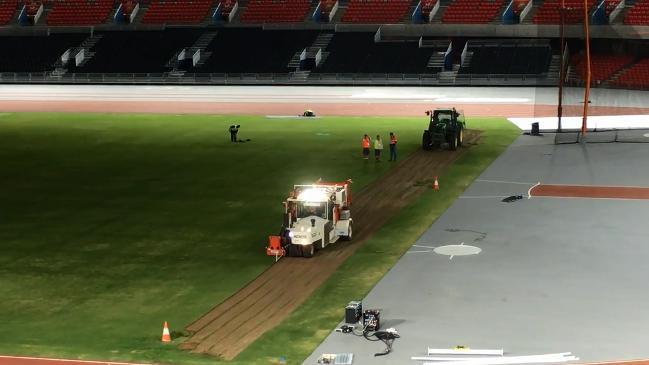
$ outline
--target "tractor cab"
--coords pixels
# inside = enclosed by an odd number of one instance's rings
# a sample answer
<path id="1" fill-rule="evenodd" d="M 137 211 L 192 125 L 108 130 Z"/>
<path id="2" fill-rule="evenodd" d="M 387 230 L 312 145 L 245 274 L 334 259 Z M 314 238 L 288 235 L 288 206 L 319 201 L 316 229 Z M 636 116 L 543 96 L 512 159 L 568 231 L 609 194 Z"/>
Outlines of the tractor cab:
<path id="1" fill-rule="evenodd" d="M 463 113 L 459 112 L 454 108 L 448 109 L 439 109 L 426 111 L 426 114 L 430 117 L 428 129 L 424 131 L 422 138 L 422 148 L 425 150 L 430 150 L 434 148 L 439 147 L 443 144 L 447 144 L 450 150 L 454 150 L 463 143 L 465 123 Z"/>

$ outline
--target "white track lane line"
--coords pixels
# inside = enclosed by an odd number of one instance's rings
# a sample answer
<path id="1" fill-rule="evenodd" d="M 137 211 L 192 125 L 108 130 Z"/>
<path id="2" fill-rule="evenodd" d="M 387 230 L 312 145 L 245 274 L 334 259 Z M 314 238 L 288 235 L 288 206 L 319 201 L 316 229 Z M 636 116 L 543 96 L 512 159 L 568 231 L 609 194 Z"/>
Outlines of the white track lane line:
<path id="1" fill-rule="evenodd" d="M 509 184 L 528 185 L 532 185 L 535 183 L 531 182 L 509 181 L 499 180 L 498 180 L 478 179 L 476 179 L 475 182 L 494 183 Z"/>
<path id="2" fill-rule="evenodd" d="M 531 199 L 532 195 L 531 194 L 532 189 L 535 187 L 540 185 L 542 183 L 538 182 L 537 183 L 528 189 L 528 199 Z"/>

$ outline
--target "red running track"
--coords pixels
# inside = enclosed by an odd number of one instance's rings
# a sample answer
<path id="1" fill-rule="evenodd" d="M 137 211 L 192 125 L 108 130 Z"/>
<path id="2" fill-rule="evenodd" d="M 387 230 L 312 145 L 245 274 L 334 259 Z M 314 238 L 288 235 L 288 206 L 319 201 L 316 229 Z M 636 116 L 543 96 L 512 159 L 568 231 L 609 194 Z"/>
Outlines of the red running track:
<path id="1" fill-rule="evenodd" d="M 541 184 L 531 188 L 529 193 L 530 197 L 549 197 L 572 198 L 610 199 L 629 200 L 642 200 L 649 199 L 649 187 L 606 186 L 561 185 L 549 185 Z"/>

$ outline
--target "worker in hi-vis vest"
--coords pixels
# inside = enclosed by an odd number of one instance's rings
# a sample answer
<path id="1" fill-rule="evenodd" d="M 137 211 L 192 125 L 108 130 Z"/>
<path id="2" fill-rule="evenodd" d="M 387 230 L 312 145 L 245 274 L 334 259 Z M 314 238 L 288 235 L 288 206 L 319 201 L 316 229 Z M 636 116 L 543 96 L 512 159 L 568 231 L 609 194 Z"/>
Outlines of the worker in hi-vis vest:
<path id="1" fill-rule="evenodd" d="M 397 157 L 396 147 L 397 143 L 397 139 L 396 135 L 392 132 L 389 133 L 390 139 L 389 145 L 390 151 L 390 156 L 389 161 L 396 161 Z"/>
<path id="2" fill-rule="evenodd" d="M 362 153 L 363 159 L 366 159 L 366 161 L 369 157 L 370 149 L 370 145 L 371 141 L 369 136 L 366 134 L 365 134 L 362 139 L 361 143 L 362 147 Z"/>

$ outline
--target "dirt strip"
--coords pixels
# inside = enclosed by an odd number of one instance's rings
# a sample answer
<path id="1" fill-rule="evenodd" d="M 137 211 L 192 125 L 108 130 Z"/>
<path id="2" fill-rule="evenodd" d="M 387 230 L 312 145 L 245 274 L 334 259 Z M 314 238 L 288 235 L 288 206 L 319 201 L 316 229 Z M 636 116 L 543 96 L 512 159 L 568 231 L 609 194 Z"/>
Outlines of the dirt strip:
<path id="1" fill-rule="evenodd" d="M 621 199 L 640 200 L 649 199 L 649 187 L 635 187 L 613 186 L 592 186 L 570 185 L 545 185 L 541 184 L 533 187 L 530 191 L 530 197 L 552 197 L 575 198 L 610 199 Z"/>
<path id="2" fill-rule="evenodd" d="M 284 258 L 222 303 L 186 328 L 193 334 L 181 347 L 199 353 L 211 354 L 228 360 L 232 359 L 261 335 L 278 324 L 309 297 L 336 269 L 347 258 L 368 238 L 400 210 L 409 204 L 426 189 L 430 189 L 434 176 L 439 175 L 468 148 L 461 148 L 456 151 L 418 151 L 390 170 L 382 177 L 354 195 L 352 214 L 354 221 L 354 237 L 352 242 L 339 242 L 319 252 L 312 259 L 294 258 Z M 476 143 L 480 134 L 471 130 L 466 136 L 466 145 Z M 364 163 L 377 163 L 371 160 Z"/>
<path id="3" fill-rule="evenodd" d="M 103 100 L 89 101 L 10 101 L 0 101 L 0 112 L 78 112 L 190 114 L 287 115 L 297 115 L 309 108 L 322 115 L 369 116 L 422 116 L 425 110 L 449 106 L 448 104 L 396 102 L 392 103 L 381 101 L 362 103 L 321 103 L 297 102 L 293 103 L 229 102 L 213 102 L 171 101 L 167 102 L 157 101 L 107 101 Z M 548 105 L 516 104 L 494 104 L 454 103 L 453 106 L 464 111 L 467 116 L 539 117 L 549 117 L 556 116 L 556 106 Z M 591 115 L 649 114 L 649 108 L 593 107 L 588 110 Z"/>

